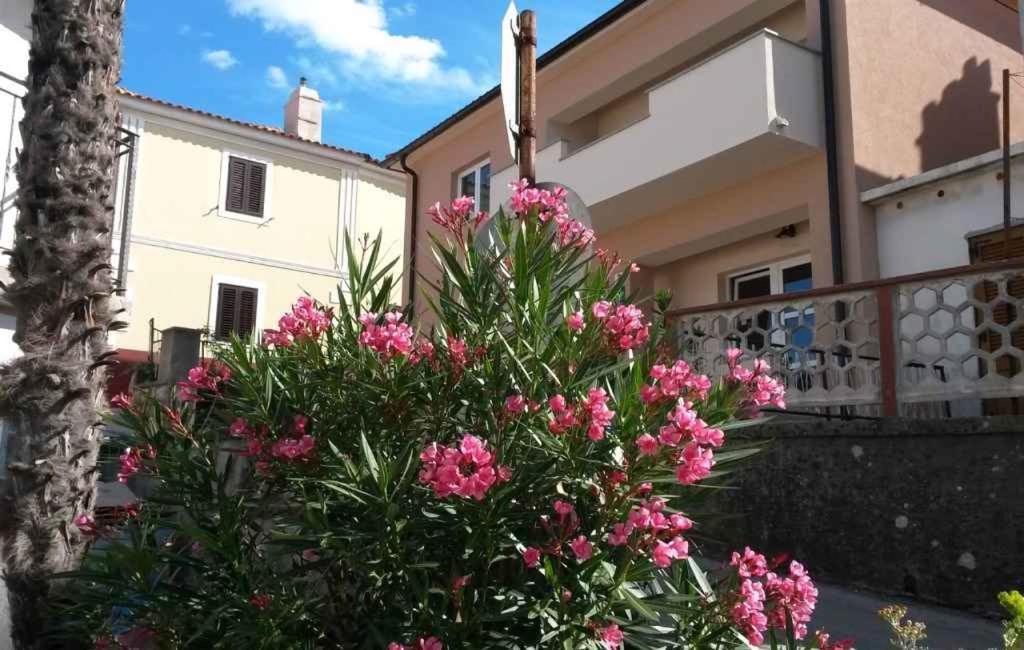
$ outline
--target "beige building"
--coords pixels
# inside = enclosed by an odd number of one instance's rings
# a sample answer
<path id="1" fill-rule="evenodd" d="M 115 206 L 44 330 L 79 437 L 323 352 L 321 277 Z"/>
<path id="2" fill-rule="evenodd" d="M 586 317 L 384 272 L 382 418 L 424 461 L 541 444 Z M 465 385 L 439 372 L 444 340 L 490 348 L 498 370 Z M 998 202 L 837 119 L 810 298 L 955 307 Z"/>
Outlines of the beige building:
<path id="1" fill-rule="evenodd" d="M 644 292 L 671 289 L 677 309 L 872 279 L 879 276 L 875 206 L 860 199 L 869 189 L 999 147 L 1001 69 L 1020 69 L 1022 61 L 1015 3 L 993 0 L 626 0 L 538 59 L 538 180 L 561 182 L 575 190 L 590 209 L 599 244 L 638 262 L 643 269 L 634 282 Z M 409 262 L 427 276 L 433 273 L 425 211 L 434 202 L 469 193 L 492 209 L 508 196 L 507 183 L 517 175 L 507 148 L 500 98 L 495 88 L 385 160 L 392 168 L 411 170 L 408 189 L 414 246 Z M 1014 139 L 1024 136 L 1024 109 L 1014 115 Z"/>
<path id="2" fill-rule="evenodd" d="M 113 341 L 125 363 L 145 360 L 160 330 L 172 327 L 206 329 L 212 339 L 223 339 L 232 333 L 247 335 L 272 327 L 297 297 L 306 293 L 325 303 L 336 302 L 339 283 L 344 280 L 346 263 L 342 236 L 383 233 L 384 249 L 390 257 L 402 257 L 405 237 L 405 182 L 402 174 L 382 167 L 370 157 L 321 142 L 322 105 L 316 92 L 302 84 L 293 92 L 285 109 L 285 129 L 245 123 L 122 90 L 120 99 L 126 133 L 124 155 L 120 158 L 113 257 L 129 309 L 130 326 Z"/>

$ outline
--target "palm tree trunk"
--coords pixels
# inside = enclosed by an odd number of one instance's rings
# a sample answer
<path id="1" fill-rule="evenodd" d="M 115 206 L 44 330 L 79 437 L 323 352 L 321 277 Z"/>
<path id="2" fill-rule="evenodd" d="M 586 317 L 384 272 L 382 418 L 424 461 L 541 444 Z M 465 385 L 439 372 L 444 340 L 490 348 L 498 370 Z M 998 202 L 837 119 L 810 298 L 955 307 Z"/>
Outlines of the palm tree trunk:
<path id="1" fill-rule="evenodd" d="M 15 338 L 24 354 L 0 371 L 1 408 L 15 426 L 8 443 L 8 478 L 0 493 L 0 550 L 10 596 L 12 634 L 17 648 L 43 648 L 47 601 L 59 596 L 60 584 L 47 581 L 52 574 L 76 568 L 89 544 L 73 524 L 75 516 L 93 512 L 100 435 L 98 409 L 109 352 L 106 338 L 114 320 L 110 258 L 118 110 L 114 86 L 120 75 L 123 0 L 35 0 L 24 120 L 21 124 L 24 146 L 18 160 L 19 214 L 10 266 L 13 283 L 5 289 L 18 317 Z"/>

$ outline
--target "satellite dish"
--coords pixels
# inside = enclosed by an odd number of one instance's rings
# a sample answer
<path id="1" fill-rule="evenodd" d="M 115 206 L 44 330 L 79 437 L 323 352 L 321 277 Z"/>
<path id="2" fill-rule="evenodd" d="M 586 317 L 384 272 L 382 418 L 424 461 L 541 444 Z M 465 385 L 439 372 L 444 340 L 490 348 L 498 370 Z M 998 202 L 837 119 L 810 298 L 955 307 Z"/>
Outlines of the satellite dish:
<path id="1" fill-rule="evenodd" d="M 500 44 L 501 76 L 500 87 L 505 120 L 505 127 L 510 154 L 517 163 L 516 139 L 519 129 L 518 118 L 519 77 L 518 62 L 518 52 L 516 41 L 518 35 L 517 26 L 519 13 L 514 1 L 511 1 L 502 19 L 500 29 Z"/>

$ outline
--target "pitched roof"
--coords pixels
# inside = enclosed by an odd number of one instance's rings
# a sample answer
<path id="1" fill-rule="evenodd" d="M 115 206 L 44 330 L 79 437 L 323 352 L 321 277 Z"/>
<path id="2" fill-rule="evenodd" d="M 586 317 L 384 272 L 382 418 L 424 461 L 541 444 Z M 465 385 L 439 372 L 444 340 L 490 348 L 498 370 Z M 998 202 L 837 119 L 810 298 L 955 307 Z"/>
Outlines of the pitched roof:
<path id="1" fill-rule="evenodd" d="M 622 0 L 621 2 L 556 45 L 536 59 L 538 71 L 552 63 L 636 8 L 643 4 L 647 0 Z M 442 133 L 472 113 L 500 95 L 500 86 L 495 86 L 435 126 L 400 149 L 387 155 L 380 163 L 385 166 L 393 165 L 402 156 L 413 151 Z"/>
<path id="2" fill-rule="evenodd" d="M 253 129 L 299 142 L 324 148 L 333 151 L 353 156 L 375 165 L 383 167 L 382 163 L 368 154 L 304 138 L 288 133 L 282 129 L 261 124 L 239 120 L 209 112 L 188 106 L 150 97 L 118 86 L 117 92 L 123 96 L 198 115 L 219 120 L 235 125 Z"/>

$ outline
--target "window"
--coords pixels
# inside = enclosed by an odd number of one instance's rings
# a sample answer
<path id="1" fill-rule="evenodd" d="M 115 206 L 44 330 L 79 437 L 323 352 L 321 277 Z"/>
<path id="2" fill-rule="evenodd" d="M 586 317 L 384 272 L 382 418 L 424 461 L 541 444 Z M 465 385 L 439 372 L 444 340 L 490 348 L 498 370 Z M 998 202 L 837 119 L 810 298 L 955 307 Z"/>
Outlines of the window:
<path id="1" fill-rule="evenodd" d="M 729 279 L 730 300 L 738 300 L 804 291 L 812 288 L 812 266 L 808 257 L 800 257 L 731 275 Z M 779 313 L 777 325 L 773 323 L 772 312 L 762 311 L 740 328 L 745 331 L 754 327 L 766 333 L 770 332 L 770 344 L 780 346 L 785 344 L 786 334 L 783 330 L 790 330 L 792 345 L 801 348 L 808 348 L 813 341 L 814 309 L 809 307 L 804 310 L 802 328 L 800 321 L 800 309 L 788 308 Z M 748 348 L 758 350 L 765 346 L 765 336 L 756 331 L 745 336 Z"/>
<path id="2" fill-rule="evenodd" d="M 490 184 L 491 170 L 489 161 L 485 161 L 462 172 L 458 175 L 457 190 L 457 195 L 472 197 L 477 210 L 490 212 Z"/>
<path id="3" fill-rule="evenodd" d="M 269 220 L 270 192 L 272 167 L 271 162 L 224 151 L 222 162 L 221 183 L 221 194 L 219 204 L 219 212 L 221 216 L 259 223 Z"/>
<path id="4" fill-rule="evenodd" d="M 216 339 L 225 340 L 233 334 L 246 339 L 252 335 L 257 322 L 257 312 L 259 304 L 259 290 L 255 287 L 224 283 L 216 283 L 215 319 L 211 325 Z"/>

